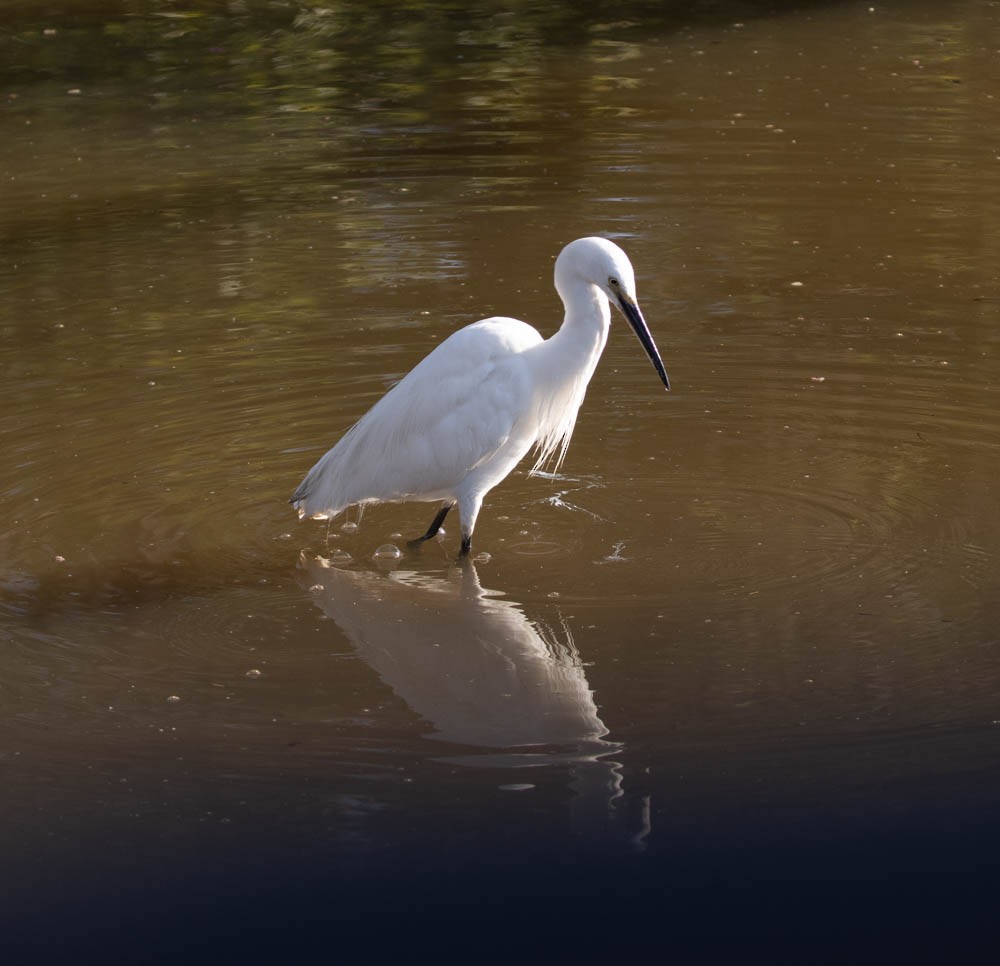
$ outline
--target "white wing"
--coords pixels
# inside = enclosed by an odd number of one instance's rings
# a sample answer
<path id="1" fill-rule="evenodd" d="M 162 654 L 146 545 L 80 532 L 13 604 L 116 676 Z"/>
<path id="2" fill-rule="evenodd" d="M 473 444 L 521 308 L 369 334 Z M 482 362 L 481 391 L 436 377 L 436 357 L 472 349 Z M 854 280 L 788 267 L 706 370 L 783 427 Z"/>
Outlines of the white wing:
<path id="1" fill-rule="evenodd" d="M 390 390 L 310 471 L 291 499 L 301 516 L 334 516 L 353 503 L 412 499 L 432 500 L 449 498 L 467 474 L 515 441 L 525 452 L 538 434 L 532 423 L 534 388 L 521 353 L 543 341 L 536 330 L 522 322 L 507 318 L 491 318 L 468 326 L 451 335 Z"/>

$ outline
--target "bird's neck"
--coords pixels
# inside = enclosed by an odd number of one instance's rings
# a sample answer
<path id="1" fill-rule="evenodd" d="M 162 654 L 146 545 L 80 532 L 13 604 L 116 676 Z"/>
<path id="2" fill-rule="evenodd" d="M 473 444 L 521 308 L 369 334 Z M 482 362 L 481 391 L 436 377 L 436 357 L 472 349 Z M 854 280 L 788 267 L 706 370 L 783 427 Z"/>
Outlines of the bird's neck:
<path id="1" fill-rule="evenodd" d="M 559 289 L 565 306 L 564 322 L 555 334 L 524 354 L 523 358 L 534 368 L 536 391 L 531 414 L 531 430 L 538 448 L 537 470 L 554 456 L 557 471 L 565 454 L 586 389 L 607 340 L 610 322 L 610 310 L 606 297 L 594 286 L 574 286 L 569 294 Z"/>
<path id="2" fill-rule="evenodd" d="M 574 287 L 570 293 L 561 293 L 565 308 L 564 321 L 559 330 L 549 339 L 554 363 L 564 369 L 576 379 L 583 378 L 584 384 L 589 381 L 607 341 L 610 325 L 610 307 L 606 296 L 594 285 Z"/>

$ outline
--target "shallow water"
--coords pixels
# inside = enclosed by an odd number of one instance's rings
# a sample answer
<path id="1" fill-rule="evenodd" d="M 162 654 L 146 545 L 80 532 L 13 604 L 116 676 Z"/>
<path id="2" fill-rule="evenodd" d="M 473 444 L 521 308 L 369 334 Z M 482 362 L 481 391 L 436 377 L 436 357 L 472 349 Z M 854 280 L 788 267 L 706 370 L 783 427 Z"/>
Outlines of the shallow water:
<path id="1" fill-rule="evenodd" d="M 375 955 L 383 917 L 411 937 L 476 935 L 498 929 L 497 907 L 530 919 L 494 943 L 611 953 L 662 927 L 674 944 L 729 923 L 713 942 L 815 936 L 835 913 L 871 941 L 921 916 L 966 927 L 989 920 L 1000 800 L 996 470 L 1000 439 L 996 350 L 1000 300 L 999 5 L 963 2 L 699 8 L 668 15 L 628 4 L 614 21 L 580 5 L 502 13 L 426 3 L 397 16 L 380 7 L 245 4 L 224 14 L 208 3 L 151 16 L 131 3 L 12 6 L 2 54 L 0 385 L 0 680 L 7 919 L 23 942 L 58 957 L 64 944 L 142 943 L 181 922 L 211 949 L 285 953 L 323 948 L 331 924 L 357 927 L 335 945 Z M 492 314 L 519 315 L 549 334 L 561 320 L 550 267 L 563 243 L 590 232 L 614 237 L 633 258 L 641 301 L 673 381 L 669 396 L 618 319 L 558 478 L 513 475 L 486 498 L 472 565 L 456 566 L 456 531 L 414 553 L 405 549 L 434 513 L 424 504 L 368 509 L 356 530 L 296 521 L 285 500 L 314 460 L 433 345 L 463 323 Z M 600 908 L 586 939 L 560 933 L 560 916 Z M 373 556 L 386 543 L 404 547 L 399 559 Z"/>

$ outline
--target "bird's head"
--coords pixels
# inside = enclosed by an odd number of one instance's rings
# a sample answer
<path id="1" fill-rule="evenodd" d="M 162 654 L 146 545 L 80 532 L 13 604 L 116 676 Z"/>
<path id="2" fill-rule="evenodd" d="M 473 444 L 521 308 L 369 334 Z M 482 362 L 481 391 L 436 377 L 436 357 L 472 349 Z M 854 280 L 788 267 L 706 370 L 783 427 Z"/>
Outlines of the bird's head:
<path id="1" fill-rule="evenodd" d="M 669 380 L 653 338 L 638 306 L 633 268 L 625 252 L 611 241 L 598 237 L 587 237 L 576 240 L 565 246 L 557 259 L 555 270 L 557 288 L 561 290 L 572 279 L 594 286 L 622 313 L 635 333 L 666 388 L 670 388 Z"/>

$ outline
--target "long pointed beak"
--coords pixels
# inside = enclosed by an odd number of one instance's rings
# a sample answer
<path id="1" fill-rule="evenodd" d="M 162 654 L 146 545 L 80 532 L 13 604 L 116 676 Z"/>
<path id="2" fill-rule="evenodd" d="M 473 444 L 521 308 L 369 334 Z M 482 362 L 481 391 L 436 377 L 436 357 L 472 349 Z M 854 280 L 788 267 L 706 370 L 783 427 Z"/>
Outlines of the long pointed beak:
<path id="1" fill-rule="evenodd" d="M 617 300 L 621 310 L 660 377 L 666 389 L 670 390 L 670 383 L 658 350 L 647 325 L 637 304 L 622 293 Z"/>

